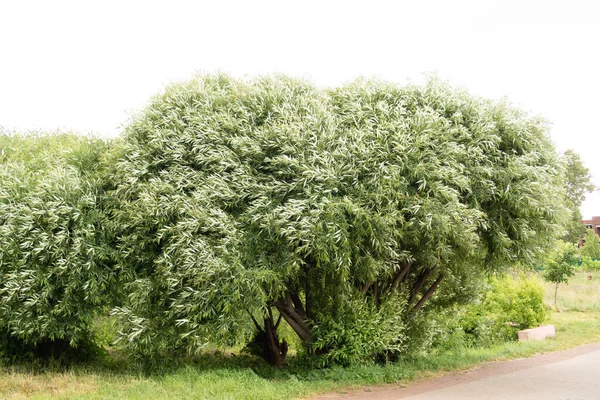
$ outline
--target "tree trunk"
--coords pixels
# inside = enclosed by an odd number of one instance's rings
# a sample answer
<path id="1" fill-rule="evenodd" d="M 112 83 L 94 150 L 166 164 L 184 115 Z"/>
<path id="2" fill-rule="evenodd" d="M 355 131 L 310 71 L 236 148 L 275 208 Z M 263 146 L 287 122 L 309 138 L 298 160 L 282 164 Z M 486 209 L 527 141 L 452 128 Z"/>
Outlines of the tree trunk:
<path id="1" fill-rule="evenodd" d="M 303 341 L 307 343 L 312 343 L 313 338 L 306 320 L 302 316 L 300 312 L 294 308 L 291 296 L 289 295 L 285 298 L 281 298 L 276 301 L 275 305 L 283 317 L 290 326 Z"/>
<path id="2" fill-rule="evenodd" d="M 434 294 L 444 277 L 445 276 L 441 275 L 438 278 L 432 285 L 419 301 L 413 308 L 410 313 L 409 318 L 413 319 L 416 314 L 423 306 L 432 296 Z"/>
<path id="3" fill-rule="evenodd" d="M 555 291 L 554 302 L 555 309 L 557 309 L 557 293 L 559 285 L 559 283 L 556 283 L 555 287 Z"/>
<path id="4" fill-rule="evenodd" d="M 411 291 L 411 294 L 408 301 L 408 305 L 410 306 L 416 298 L 420 290 L 432 272 L 434 270 L 427 268 L 429 269 L 426 269 L 420 274 Z"/>
<path id="5" fill-rule="evenodd" d="M 264 331 L 266 340 L 267 360 L 268 363 L 274 366 L 280 367 L 284 365 L 284 364 L 288 349 L 288 343 L 284 340 L 279 341 L 277 329 L 273 320 L 272 315 L 270 315 L 264 319 Z"/>
<path id="6" fill-rule="evenodd" d="M 404 267 L 397 271 L 390 288 L 390 292 L 394 291 L 399 285 L 399 284 L 403 282 L 410 272 L 413 263 L 409 261 Z"/>

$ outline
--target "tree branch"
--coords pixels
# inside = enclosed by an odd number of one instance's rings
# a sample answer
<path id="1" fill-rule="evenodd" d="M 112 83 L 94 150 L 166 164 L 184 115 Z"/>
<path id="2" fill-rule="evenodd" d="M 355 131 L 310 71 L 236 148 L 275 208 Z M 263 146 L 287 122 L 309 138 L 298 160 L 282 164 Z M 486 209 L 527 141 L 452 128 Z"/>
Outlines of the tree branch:
<path id="1" fill-rule="evenodd" d="M 394 277 L 392 284 L 390 288 L 390 292 L 393 292 L 398 287 L 400 283 L 402 283 L 406 277 L 410 272 L 413 262 L 408 262 L 403 268 L 399 269 Z"/>
<path id="2" fill-rule="evenodd" d="M 282 315 L 280 311 L 276 324 L 275 325 L 275 330 L 277 330 L 279 326 L 282 319 Z"/>
<path id="3" fill-rule="evenodd" d="M 420 290 L 425 283 L 427 279 L 430 275 L 432 273 L 433 269 L 426 268 L 421 274 L 415 283 L 412 289 L 408 302 L 409 306 L 414 301 Z"/>
<path id="4" fill-rule="evenodd" d="M 295 310 L 299 313 L 303 320 L 307 320 L 307 314 L 305 309 L 300 298 L 296 293 L 290 295 L 290 297 L 293 303 Z"/>
<path id="5" fill-rule="evenodd" d="M 437 279 L 423 296 L 419 301 L 413 308 L 409 314 L 409 318 L 413 319 L 415 315 L 432 296 L 435 292 L 442 281 L 445 275 L 441 274 L 440 275 Z"/>
<path id="6" fill-rule="evenodd" d="M 255 326 L 258 330 L 259 332 L 264 333 L 264 331 L 260 325 L 258 323 L 252 313 L 247 309 L 246 308 L 246 312 L 250 315 Z"/>
<path id="7" fill-rule="evenodd" d="M 275 304 L 280 313 L 286 321 L 303 341 L 308 342 L 312 342 L 313 338 L 309 328 L 305 321 L 295 309 L 292 305 L 291 297 L 287 296 L 284 300 L 283 298 L 277 300 Z"/>

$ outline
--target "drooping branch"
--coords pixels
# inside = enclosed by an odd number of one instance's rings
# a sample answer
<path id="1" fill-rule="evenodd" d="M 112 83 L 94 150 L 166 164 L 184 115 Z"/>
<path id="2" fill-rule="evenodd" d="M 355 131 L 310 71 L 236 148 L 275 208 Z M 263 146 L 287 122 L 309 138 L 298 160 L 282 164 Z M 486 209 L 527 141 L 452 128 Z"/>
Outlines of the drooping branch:
<path id="1" fill-rule="evenodd" d="M 413 308 L 409 314 L 409 318 L 413 319 L 415 315 L 432 296 L 433 295 L 444 278 L 444 274 L 440 274 L 440 275 L 437 279 Z"/>
<path id="2" fill-rule="evenodd" d="M 413 286 L 408 302 L 409 305 L 412 304 L 416 297 L 428 278 L 431 274 L 433 270 L 428 268 L 422 272 Z"/>
<path id="3" fill-rule="evenodd" d="M 377 307 L 379 307 L 380 303 L 379 294 L 379 281 L 375 281 L 375 282 L 373 285 L 373 297 L 374 305 Z"/>

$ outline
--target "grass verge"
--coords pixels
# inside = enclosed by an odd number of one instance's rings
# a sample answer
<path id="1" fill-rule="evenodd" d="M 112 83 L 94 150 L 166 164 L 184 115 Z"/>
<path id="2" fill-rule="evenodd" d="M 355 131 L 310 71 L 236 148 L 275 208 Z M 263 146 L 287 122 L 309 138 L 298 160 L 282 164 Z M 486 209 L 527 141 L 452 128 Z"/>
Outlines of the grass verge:
<path id="1" fill-rule="evenodd" d="M 586 343 L 600 341 L 600 312 L 582 312 L 553 313 L 550 322 L 557 326 L 557 338 L 545 341 L 522 343 L 514 342 L 487 348 L 466 348 L 436 353 L 425 357 L 403 359 L 395 363 L 382 366 L 370 365 L 322 370 L 276 370 L 259 363 L 250 364 L 248 358 L 216 356 L 202 358 L 197 364 L 182 367 L 161 375 L 144 376 L 134 371 L 125 372 L 92 366 L 72 368 L 69 372 L 50 372 L 36 373 L 6 367 L 0 371 L 0 399 L 7 399 L 164 399 L 183 398 L 206 399 L 290 399 L 307 397 L 313 394 L 331 391 L 340 391 L 355 387 L 397 382 L 406 382 L 420 377 L 436 375 L 449 371 L 468 368 L 485 361 L 503 360 L 530 356 L 536 353 L 562 350 Z"/>

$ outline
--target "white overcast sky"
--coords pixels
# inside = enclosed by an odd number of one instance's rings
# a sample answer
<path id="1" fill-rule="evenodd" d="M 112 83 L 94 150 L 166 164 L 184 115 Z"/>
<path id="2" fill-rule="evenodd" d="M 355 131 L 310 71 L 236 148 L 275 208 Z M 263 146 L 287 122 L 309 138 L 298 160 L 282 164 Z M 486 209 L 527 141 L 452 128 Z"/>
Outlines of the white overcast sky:
<path id="1" fill-rule="evenodd" d="M 401 83 L 421 81 L 424 73 L 436 72 L 440 77 L 475 94 L 493 98 L 507 97 L 521 107 L 552 122 L 552 138 L 559 150 L 575 149 L 592 172 L 595 184 L 600 184 L 600 13 L 599 0 L 494 1 L 450 1 L 446 0 L 406 1 L 128 1 L 0 0 L 0 126 L 13 130 L 46 129 L 70 129 L 105 136 L 117 136 L 128 117 L 167 83 L 191 77 L 196 72 L 222 71 L 238 76 L 279 72 L 306 78 L 321 86 L 333 86 L 360 76 L 374 76 Z M 582 209 L 584 216 L 600 215 L 600 193 L 589 196 Z"/>

